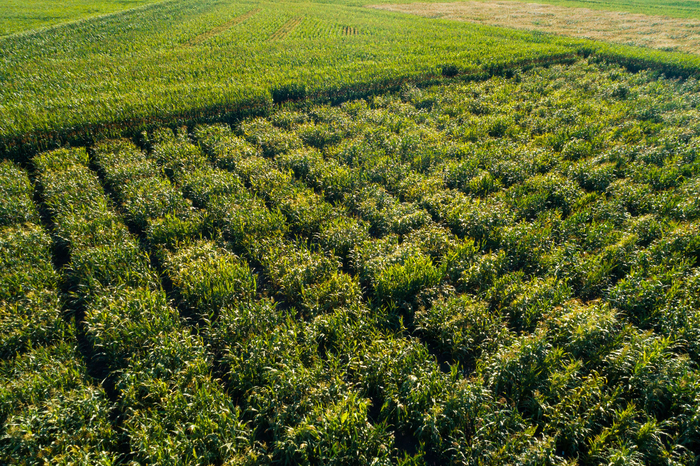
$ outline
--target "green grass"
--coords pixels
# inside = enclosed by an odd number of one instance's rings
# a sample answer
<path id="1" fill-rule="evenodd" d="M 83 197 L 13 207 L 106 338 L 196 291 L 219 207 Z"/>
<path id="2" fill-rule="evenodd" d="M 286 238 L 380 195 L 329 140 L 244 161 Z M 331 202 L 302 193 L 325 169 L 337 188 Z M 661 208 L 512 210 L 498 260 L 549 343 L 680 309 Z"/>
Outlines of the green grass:
<path id="1" fill-rule="evenodd" d="M 2 55 L 0 100 L 4 102 L 0 135 L 7 144 L 47 144 L 46 132 L 57 132 L 63 137 L 91 137 L 99 132 L 140 128 L 159 121 L 220 119 L 248 112 L 266 112 L 274 95 L 284 97 L 277 90 L 299 82 L 301 95 L 345 98 L 396 86 L 397 80 L 440 75 L 443 65 L 454 63 L 467 72 L 483 70 L 493 63 L 511 63 L 565 56 L 572 52 L 551 39 L 531 34 L 463 24 L 454 24 L 392 14 L 343 4 L 252 2 L 226 3 L 215 1 L 180 0 L 152 5 L 89 21 L 74 23 L 31 34 L 0 39 Z M 308 18 L 296 28 L 307 33 L 274 40 L 274 32 L 291 18 Z M 255 14 L 200 41 L 199 36 L 255 9 Z M 339 35 L 323 32 L 338 26 L 352 26 L 360 32 L 354 36 Z M 19 141 L 14 138 L 31 133 L 40 139 Z M 400 31 L 413 30 L 410 39 Z"/>
<path id="2" fill-rule="evenodd" d="M 102 1 L 80 0 L 6 0 L 0 6 L 0 37 L 43 28 L 63 23 L 76 21 L 102 15 L 118 12 L 139 6 L 157 2 L 159 0 L 120 0 Z"/>
<path id="3" fill-rule="evenodd" d="M 633 13 L 638 13 L 655 16 L 665 16 L 679 18 L 687 18 L 700 19 L 700 5 L 692 0 L 608 0 L 604 1 L 598 0 L 541 0 L 534 2 L 523 0 L 512 0 L 527 3 L 535 3 L 577 8 L 585 8 L 604 11 L 615 11 Z M 380 0 L 371 4 L 395 4 L 418 3 L 451 3 L 456 0 Z M 489 1 L 487 0 L 475 0 L 479 1 Z"/>
<path id="4" fill-rule="evenodd" d="M 700 6 L 695 1 L 655 1 L 647 0 L 637 1 L 621 0 L 607 1 L 585 0 L 546 0 L 539 3 L 543 3 L 561 6 L 587 8 L 596 10 L 628 12 L 631 13 L 639 13 L 656 16 L 666 16 L 680 18 L 687 18 L 700 19 Z"/>
<path id="5" fill-rule="evenodd" d="M 427 83 L 456 75 L 477 79 L 538 63 L 567 61 L 577 54 L 595 53 L 633 69 L 652 66 L 672 75 L 699 75 L 700 58 L 669 52 L 658 52 L 514 30 L 410 16 L 364 8 L 356 3 L 295 3 L 249 0 L 233 3 L 216 0 L 179 0 L 153 4 L 109 15 L 0 39 L 0 102 L 0 150 L 21 160 L 38 149 L 52 148 L 64 141 L 79 145 L 105 135 L 132 135 L 160 125 L 232 120 L 248 115 L 269 113 L 273 101 L 307 99 L 336 102 L 397 89 L 405 82 Z M 309 129 L 298 136 L 318 147 L 326 143 Z"/>

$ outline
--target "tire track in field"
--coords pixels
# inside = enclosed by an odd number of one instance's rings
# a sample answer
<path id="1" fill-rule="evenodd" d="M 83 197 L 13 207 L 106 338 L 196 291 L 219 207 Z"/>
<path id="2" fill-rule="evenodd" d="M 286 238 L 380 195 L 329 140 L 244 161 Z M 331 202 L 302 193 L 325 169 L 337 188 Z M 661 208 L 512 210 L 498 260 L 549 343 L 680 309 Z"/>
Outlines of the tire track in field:
<path id="1" fill-rule="evenodd" d="M 282 40 L 288 36 L 292 32 L 302 23 L 304 17 L 296 17 L 289 20 L 285 23 L 276 31 L 269 37 L 268 41 L 275 41 Z"/>
<path id="2" fill-rule="evenodd" d="M 195 37 L 185 44 L 187 46 L 193 46 L 198 45 L 207 40 L 220 34 L 234 26 L 250 18 L 259 12 L 261 8 L 256 8 L 234 18 L 229 21 Z"/>

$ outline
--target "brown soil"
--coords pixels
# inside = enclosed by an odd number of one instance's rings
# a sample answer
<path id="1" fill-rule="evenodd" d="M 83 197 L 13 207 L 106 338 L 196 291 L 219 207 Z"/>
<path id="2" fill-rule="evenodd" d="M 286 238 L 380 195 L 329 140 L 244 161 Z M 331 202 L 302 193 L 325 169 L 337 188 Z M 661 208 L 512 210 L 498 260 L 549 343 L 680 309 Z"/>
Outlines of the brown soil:
<path id="1" fill-rule="evenodd" d="M 486 2 L 426 3 L 368 5 L 368 7 L 429 17 L 465 21 L 519 29 L 534 30 L 568 36 L 592 39 L 638 46 L 700 54 L 700 20 L 690 19 L 681 19 L 630 13 L 605 11 L 499 0 Z"/>

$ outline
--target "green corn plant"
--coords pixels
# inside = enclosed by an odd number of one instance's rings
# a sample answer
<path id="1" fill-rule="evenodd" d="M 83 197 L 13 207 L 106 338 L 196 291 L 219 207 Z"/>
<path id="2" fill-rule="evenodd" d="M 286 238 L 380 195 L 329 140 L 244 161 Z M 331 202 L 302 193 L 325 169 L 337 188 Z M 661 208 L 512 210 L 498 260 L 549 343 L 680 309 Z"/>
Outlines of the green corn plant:
<path id="1" fill-rule="evenodd" d="M 165 258 L 164 267 L 180 300 L 182 306 L 199 316 L 206 316 L 211 319 L 216 317 L 221 309 L 237 305 L 253 299 L 257 292 L 256 277 L 244 260 L 209 241 L 201 241 L 188 246 L 182 246 Z"/>
<path id="2" fill-rule="evenodd" d="M 0 226 L 8 226 L 21 223 L 37 223 L 39 220 L 38 212 L 32 198 L 33 194 L 33 187 L 29 179 L 24 171 L 10 161 L 4 160 L 0 163 L 0 208 Z"/>
<path id="3" fill-rule="evenodd" d="M 83 463 L 109 465 L 117 463 L 121 458 L 118 448 L 119 437 L 109 420 L 112 406 L 103 389 L 92 383 L 76 349 L 76 340 L 69 339 L 54 346 L 38 347 L 12 361 L 0 364 L 0 418 L 2 437 L 0 444 L 0 456 L 12 463 L 41 464 L 48 458 L 57 464 Z"/>
<path id="4" fill-rule="evenodd" d="M 25 291 L 21 299 L 10 302 L 0 301 L 0 360 L 10 359 L 25 352 L 31 348 L 46 346 L 73 338 L 75 330 L 71 325 L 64 320 L 58 295 L 54 290 L 42 290 L 40 291 Z"/>

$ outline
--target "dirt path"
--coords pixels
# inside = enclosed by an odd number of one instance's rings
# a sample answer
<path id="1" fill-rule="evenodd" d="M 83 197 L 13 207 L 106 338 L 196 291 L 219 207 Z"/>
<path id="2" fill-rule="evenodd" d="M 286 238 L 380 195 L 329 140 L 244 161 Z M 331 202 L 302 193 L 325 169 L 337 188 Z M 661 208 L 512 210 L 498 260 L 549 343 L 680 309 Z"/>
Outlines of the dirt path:
<path id="1" fill-rule="evenodd" d="M 497 26 L 540 31 L 564 35 L 653 48 L 700 54 L 700 20 L 690 19 L 681 19 L 620 12 L 609 12 L 584 8 L 573 8 L 539 4 L 505 1 L 473 2 L 451 3 L 425 3 L 368 5 L 368 7 L 429 17 L 466 21 Z"/>

